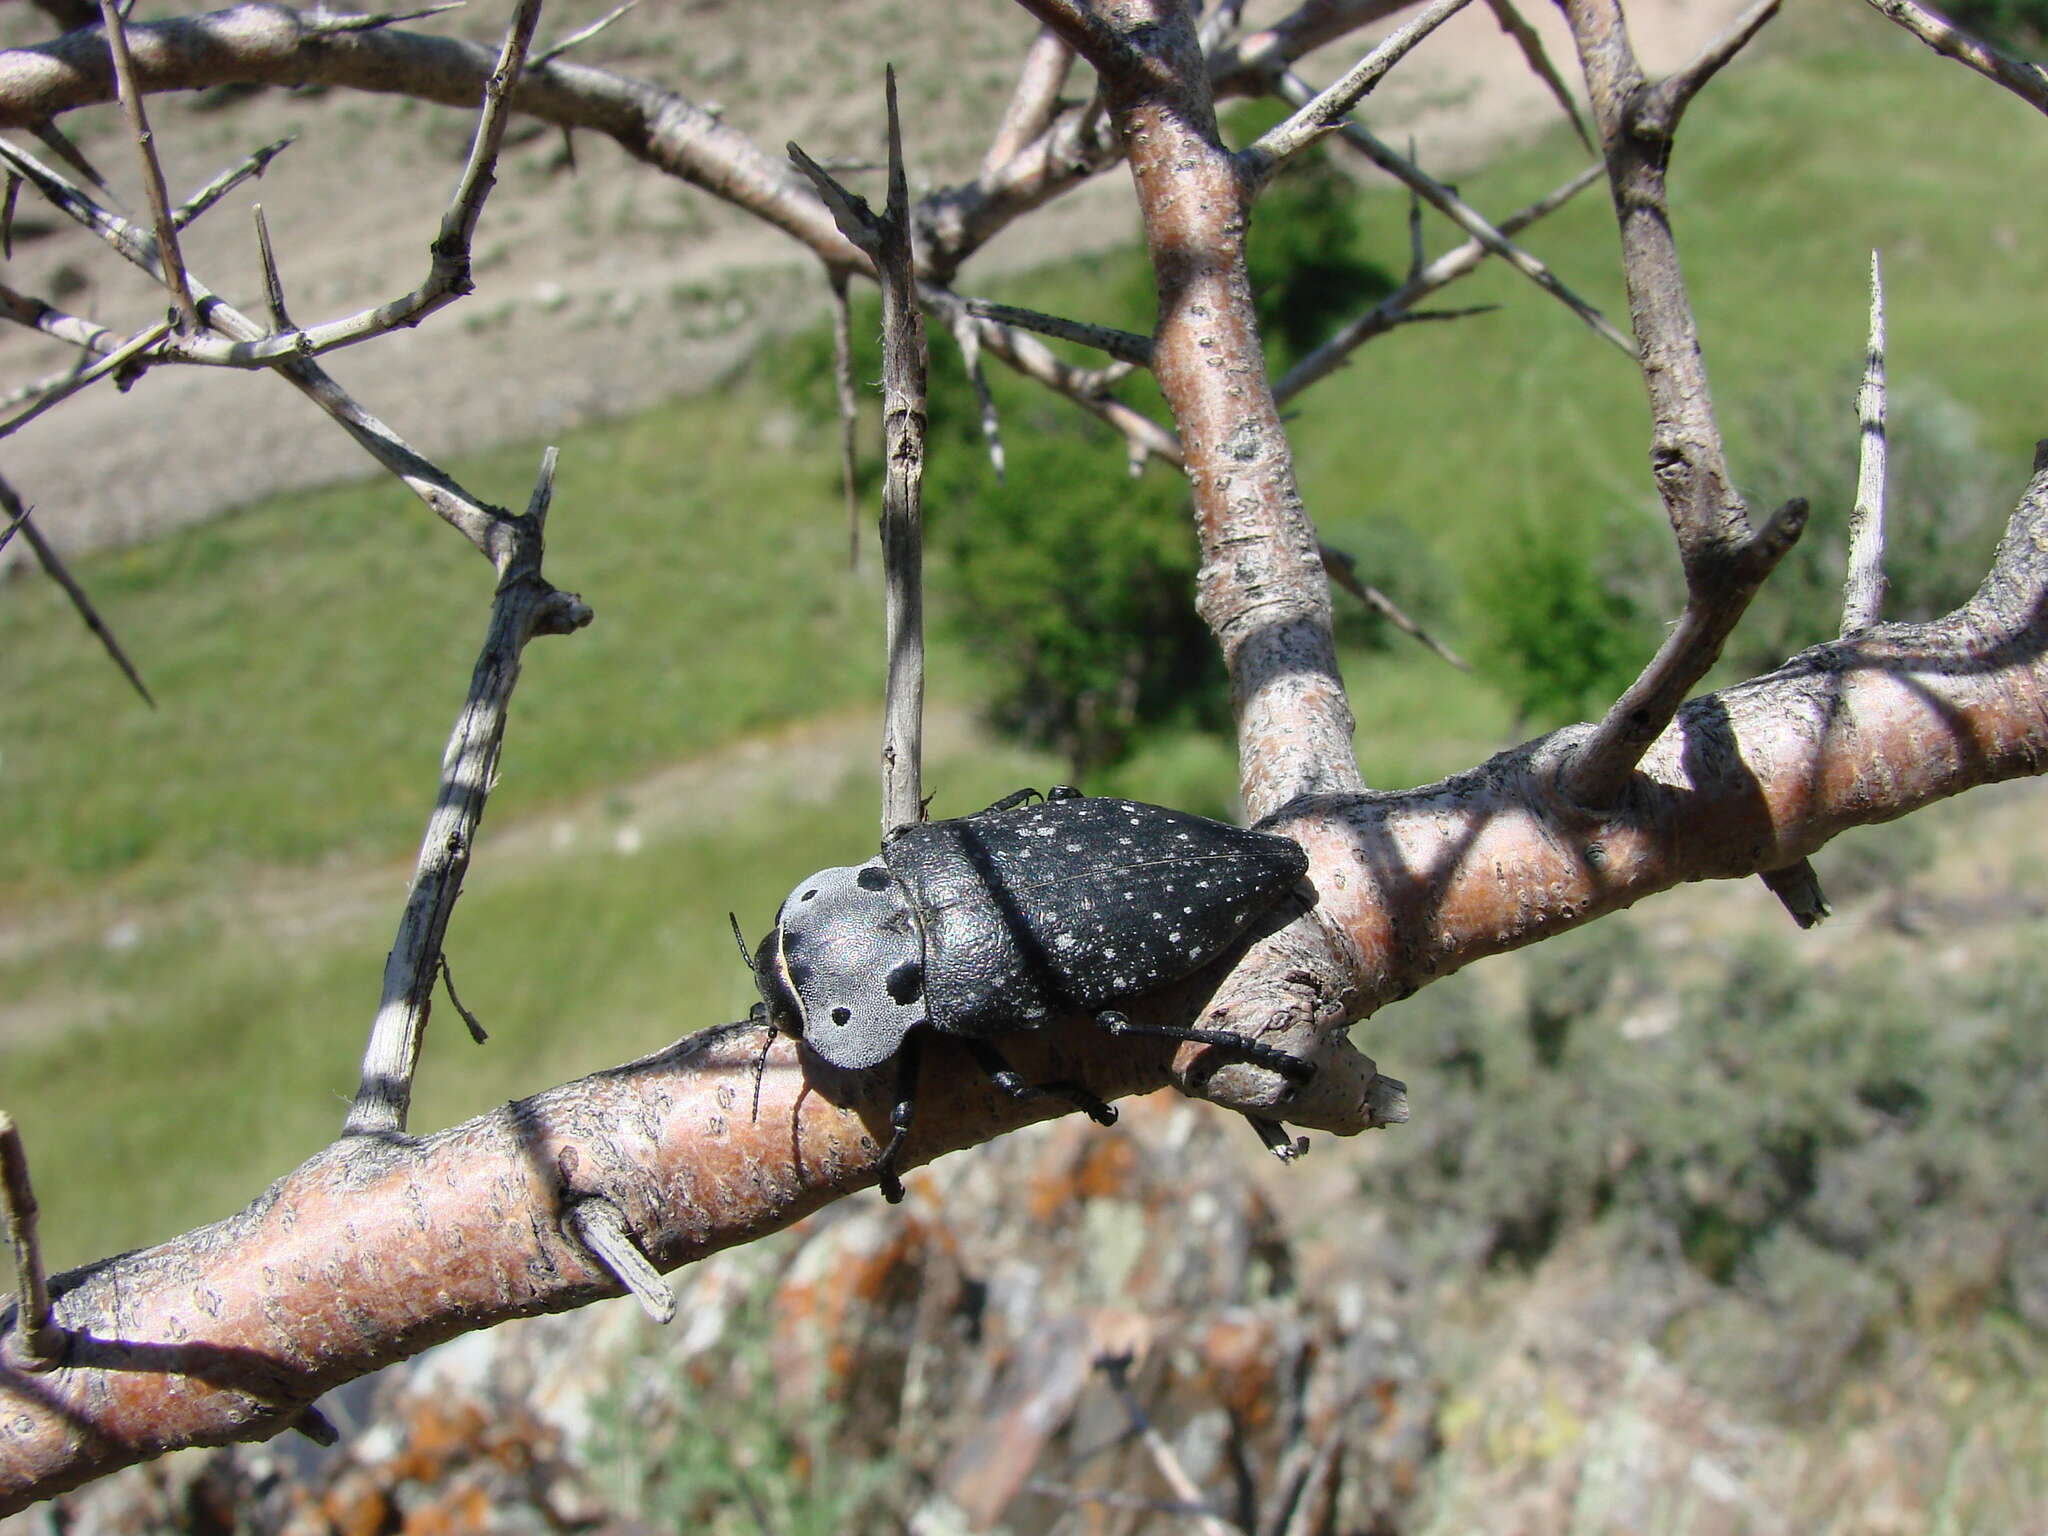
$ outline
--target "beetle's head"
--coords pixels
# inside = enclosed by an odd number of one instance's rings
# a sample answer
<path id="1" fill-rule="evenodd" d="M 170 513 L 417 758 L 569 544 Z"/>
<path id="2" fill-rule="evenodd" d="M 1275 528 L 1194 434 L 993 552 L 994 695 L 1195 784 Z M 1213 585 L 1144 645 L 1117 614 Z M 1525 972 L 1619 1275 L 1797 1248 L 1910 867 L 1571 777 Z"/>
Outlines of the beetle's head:
<path id="1" fill-rule="evenodd" d="M 903 888 L 878 857 L 865 865 L 826 869 L 800 883 L 780 907 L 775 925 L 751 961 L 770 1025 L 804 1042 L 830 1064 L 857 1071 L 893 1057 L 909 1030 L 927 1021 L 923 1000 L 923 937 Z"/>

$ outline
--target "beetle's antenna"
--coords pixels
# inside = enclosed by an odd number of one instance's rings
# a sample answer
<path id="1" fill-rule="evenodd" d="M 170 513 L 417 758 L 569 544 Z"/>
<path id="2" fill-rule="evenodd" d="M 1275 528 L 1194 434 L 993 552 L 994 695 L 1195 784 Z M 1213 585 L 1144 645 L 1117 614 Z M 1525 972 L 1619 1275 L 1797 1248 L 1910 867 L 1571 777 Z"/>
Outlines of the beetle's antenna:
<path id="1" fill-rule="evenodd" d="M 749 950 L 735 913 L 729 911 L 729 919 L 735 940 L 743 961 L 750 973 L 755 973 L 754 958 Z"/>
<path id="2" fill-rule="evenodd" d="M 757 1059 L 753 1092 L 752 1117 L 757 1124 L 759 1117 L 759 1105 L 767 1060 L 777 1032 L 768 1017 L 765 1003 L 756 1005 L 755 1017 L 759 1018 L 764 1028 L 764 1043 Z"/>

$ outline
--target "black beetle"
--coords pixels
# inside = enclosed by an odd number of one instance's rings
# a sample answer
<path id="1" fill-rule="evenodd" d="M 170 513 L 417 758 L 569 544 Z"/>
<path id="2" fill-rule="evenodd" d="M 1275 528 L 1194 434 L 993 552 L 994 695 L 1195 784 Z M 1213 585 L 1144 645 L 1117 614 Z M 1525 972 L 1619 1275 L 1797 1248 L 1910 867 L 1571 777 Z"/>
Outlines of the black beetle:
<path id="1" fill-rule="evenodd" d="M 778 911 L 775 926 L 748 961 L 763 997 L 765 1021 L 837 1067 L 859 1071 L 898 1057 L 898 1087 L 880 1170 L 883 1193 L 892 1203 L 903 1196 L 894 1165 L 911 1121 L 919 1042 L 926 1028 L 958 1038 L 1000 1088 L 1018 1098 L 1050 1093 L 1109 1125 L 1116 1110 L 1077 1083 L 1026 1084 L 987 1037 L 1040 1027 L 1057 1015 L 1088 1011 L 1111 1034 L 1141 1034 L 1226 1047 L 1299 1083 L 1314 1073 L 1311 1064 L 1233 1032 L 1134 1023 L 1109 1005 L 1185 979 L 1223 953 L 1304 877 L 1307 855 L 1290 840 L 1139 802 L 1086 796 L 1060 785 L 1032 806 L 1037 791 L 1023 790 L 974 815 L 902 828 L 864 865 L 824 869 L 798 885 Z M 1262 1126 L 1262 1136 L 1286 1156 L 1285 1136 Z"/>

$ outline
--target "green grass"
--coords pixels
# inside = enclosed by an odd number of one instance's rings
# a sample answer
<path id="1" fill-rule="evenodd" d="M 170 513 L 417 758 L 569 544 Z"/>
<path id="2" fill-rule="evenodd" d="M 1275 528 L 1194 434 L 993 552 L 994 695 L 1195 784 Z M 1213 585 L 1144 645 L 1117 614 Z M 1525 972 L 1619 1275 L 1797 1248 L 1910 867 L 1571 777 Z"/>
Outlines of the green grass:
<path id="1" fill-rule="evenodd" d="M 79 567 L 164 706 L 144 711 L 43 583 L 18 583 L 1 601 L 0 890 L 14 914 L 144 912 L 141 943 L 111 948 L 91 923 L 29 964 L 0 965 L 0 999 L 22 1020 L 51 998 L 85 996 L 95 1037 L 0 1044 L 0 1098 L 25 1122 L 60 1263 L 160 1236 L 231 1207 L 339 1126 L 414 844 L 487 615 L 489 571 L 394 485 L 376 481 L 273 502 Z M 531 647 L 481 852 L 450 941 L 459 984 L 494 1033 L 480 1050 L 440 1020 L 429 1042 L 416 1123 L 427 1128 L 745 1011 L 747 985 L 722 924 L 733 906 L 756 928 L 791 881 L 829 852 L 872 842 L 871 787 L 861 774 L 814 805 L 762 804 L 736 781 L 726 830 L 655 838 L 639 855 L 493 860 L 490 833 L 739 737 L 879 698 L 877 573 L 847 576 L 829 427 L 805 425 L 793 450 L 763 448 L 754 424 L 779 398 L 758 378 L 564 440 L 548 571 L 595 606 L 591 630 Z M 1895 373 L 1961 401 L 2017 486 L 2038 431 L 2038 361 L 2048 350 L 2025 253 L 2048 249 L 2048 207 L 2010 194 L 2048 171 L 2048 141 L 2020 107 L 1871 22 L 1741 61 L 1694 106 L 1675 168 L 1676 217 L 1721 398 L 1792 386 L 1835 392 L 1848 434 L 1871 245 L 1886 249 Z M 1468 654 L 1480 653 L 1490 619 L 1474 594 L 1513 531 L 1651 514 L 1641 387 L 1631 367 L 1523 281 L 1489 270 L 1445 302 L 1502 304 L 1499 315 L 1399 332 L 1303 399 L 1293 428 L 1307 501 L 1331 544 L 1441 566 L 1442 609 L 1420 615 Z M 1403 646 L 1348 658 L 1368 778 L 1386 787 L 1424 781 L 1478 760 L 1516 729 L 1500 691 Z M 252 943 L 217 899 L 268 868 L 312 869 L 389 863 L 389 909 L 345 931 Z M 1094 787 L 1227 811 L 1235 776 L 1228 742 L 1171 735 Z M 1597 189 L 1525 237 L 1568 281 L 1620 316 L 1611 217 Z M 988 286 L 1002 296 L 1104 320 L 1139 258 L 1128 252 Z M 1576 168 L 1580 152 L 1558 134 L 1461 182 L 1471 201 L 1498 214 L 1522 205 Z M 1055 773 L 1047 762 L 1002 754 L 934 765 L 943 810 Z M 467 484 L 521 504 L 539 455 L 525 445 L 455 466 Z M 1369 197 L 1360 248 L 1396 271 L 1406 262 L 1403 202 Z M 943 638 L 932 657 L 938 695 L 972 698 L 976 666 Z M 1003 384 L 1012 430 L 1025 430 L 1028 394 Z"/>

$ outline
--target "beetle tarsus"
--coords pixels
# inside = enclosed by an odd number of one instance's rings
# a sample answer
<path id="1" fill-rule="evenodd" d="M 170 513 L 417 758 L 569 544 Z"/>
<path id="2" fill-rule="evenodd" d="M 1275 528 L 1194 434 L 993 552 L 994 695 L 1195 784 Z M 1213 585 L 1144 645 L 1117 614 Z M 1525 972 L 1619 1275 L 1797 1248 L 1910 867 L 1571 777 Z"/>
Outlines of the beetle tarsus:
<path id="1" fill-rule="evenodd" d="M 1011 1097 L 1020 1101 L 1042 1096 L 1058 1098 L 1079 1109 L 1098 1125 L 1107 1127 L 1117 1123 L 1118 1111 L 1081 1085 L 1063 1079 L 1032 1085 L 1018 1073 L 992 1044 L 974 1037 L 963 1037 L 961 1042 L 996 1086 Z"/>
<path id="2" fill-rule="evenodd" d="M 906 1039 L 898 1057 L 898 1069 L 894 1098 L 889 1117 L 891 1136 L 878 1161 L 879 1186 L 886 1203 L 900 1204 L 906 1195 L 896 1168 L 897 1159 L 907 1138 L 914 1113 L 916 1082 L 922 1042 L 914 1035 Z"/>
<path id="3" fill-rule="evenodd" d="M 1290 1163 L 1305 1155 L 1309 1147 L 1308 1138 L 1292 1136 L 1284 1126 L 1278 1122 L 1246 1114 L 1245 1119 L 1259 1136 L 1263 1144 L 1281 1161 Z"/>
<path id="4" fill-rule="evenodd" d="M 1042 794 L 1035 788 L 1027 787 L 1016 790 L 994 802 L 979 814 L 987 814 L 1011 810 L 1036 800 L 1044 800 L 1051 797 Z"/>
<path id="5" fill-rule="evenodd" d="M 1253 1064 L 1276 1072 L 1298 1085 L 1314 1077 L 1316 1065 L 1235 1032 L 1133 1022 L 1125 1015 L 1115 1010 L 1104 1010 L 1096 1015 L 1097 1025 L 1113 1036 L 1141 1035 L 1209 1045 L 1234 1051 Z"/>

